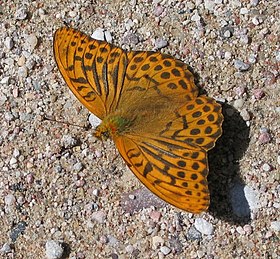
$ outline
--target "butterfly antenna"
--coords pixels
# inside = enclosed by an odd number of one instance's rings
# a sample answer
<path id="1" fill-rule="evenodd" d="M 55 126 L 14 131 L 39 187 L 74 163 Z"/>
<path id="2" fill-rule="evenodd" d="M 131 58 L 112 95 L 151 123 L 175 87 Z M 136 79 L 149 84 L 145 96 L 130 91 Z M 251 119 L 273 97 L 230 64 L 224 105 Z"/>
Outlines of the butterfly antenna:
<path id="1" fill-rule="evenodd" d="M 58 120 L 54 119 L 44 116 L 43 115 L 43 120 L 51 121 L 59 123 L 68 125 L 76 127 L 82 128 L 86 130 L 88 129 L 88 127 L 75 124 L 71 123 Z"/>

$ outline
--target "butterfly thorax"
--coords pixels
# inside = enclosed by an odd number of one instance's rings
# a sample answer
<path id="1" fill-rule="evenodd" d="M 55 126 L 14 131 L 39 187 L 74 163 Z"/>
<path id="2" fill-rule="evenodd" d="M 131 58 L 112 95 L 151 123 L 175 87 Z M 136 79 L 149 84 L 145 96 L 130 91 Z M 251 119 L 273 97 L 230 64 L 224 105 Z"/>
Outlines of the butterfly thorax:
<path id="1" fill-rule="evenodd" d="M 103 119 L 102 123 L 97 127 L 94 136 L 100 139 L 105 139 L 112 138 L 116 137 L 125 133 L 131 125 L 132 121 L 117 115 L 109 115 Z"/>

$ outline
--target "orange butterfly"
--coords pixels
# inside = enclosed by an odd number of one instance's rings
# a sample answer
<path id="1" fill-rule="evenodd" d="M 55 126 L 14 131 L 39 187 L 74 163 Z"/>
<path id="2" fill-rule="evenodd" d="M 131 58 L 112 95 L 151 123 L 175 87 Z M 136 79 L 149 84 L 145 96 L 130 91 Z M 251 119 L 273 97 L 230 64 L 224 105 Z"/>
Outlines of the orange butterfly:
<path id="1" fill-rule="evenodd" d="M 183 210 L 194 213 L 200 213 L 208 208 L 210 201 L 207 179 L 208 172 L 207 151 L 214 147 L 216 141 L 222 133 L 221 127 L 223 120 L 221 107 L 214 99 L 204 96 L 198 96 L 198 89 L 195 85 L 193 76 L 185 64 L 169 55 L 150 51 L 127 51 L 103 41 L 95 40 L 77 30 L 70 28 L 60 28 L 55 32 L 54 41 L 54 56 L 59 69 L 65 81 L 74 94 L 87 109 L 101 119 L 102 123 L 96 128 L 95 136 L 104 139 L 109 137 L 113 139 L 121 155 L 131 170 L 145 186 L 158 196 L 167 202 Z"/>

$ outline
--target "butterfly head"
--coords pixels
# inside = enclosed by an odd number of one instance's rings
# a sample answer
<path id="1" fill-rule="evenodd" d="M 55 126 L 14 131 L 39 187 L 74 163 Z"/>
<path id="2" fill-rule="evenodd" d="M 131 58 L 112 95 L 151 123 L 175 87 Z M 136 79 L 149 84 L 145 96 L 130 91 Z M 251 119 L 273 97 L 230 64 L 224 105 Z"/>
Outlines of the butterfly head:
<path id="1" fill-rule="evenodd" d="M 97 127 L 94 135 L 99 139 L 106 140 L 109 138 L 113 138 L 125 133 L 131 124 L 132 123 L 128 120 L 120 116 L 108 116 L 104 118 L 101 124 Z"/>

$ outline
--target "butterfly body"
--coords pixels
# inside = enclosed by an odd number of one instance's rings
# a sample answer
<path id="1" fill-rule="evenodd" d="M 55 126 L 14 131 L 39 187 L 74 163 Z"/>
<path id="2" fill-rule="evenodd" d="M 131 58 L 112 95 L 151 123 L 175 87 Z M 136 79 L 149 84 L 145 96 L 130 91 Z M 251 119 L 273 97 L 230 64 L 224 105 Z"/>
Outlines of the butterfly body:
<path id="1" fill-rule="evenodd" d="M 96 137 L 100 139 L 104 138 L 105 139 L 110 138 L 114 139 L 126 133 L 126 132 L 131 126 L 133 122 L 120 116 L 116 115 L 110 115 L 106 117 L 105 117 L 101 123 L 96 129 L 95 134 Z"/>
<path id="2" fill-rule="evenodd" d="M 208 208 L 210 201 L 207 179 L 208 171 L 207 151 L 214 147 L 216 141 L 222 133 L 222 126 L 223 118 L 221 106 L 212 98 L 205 96 L 198 96 L 198 89 L 194 82 L 194 77 L 185 64 L 169 55 L 148 51 L 125 51 L 106 42 L 95 40 L 77 30 L 70 28 L 61 28 L 56 31 L 54 38 L 54 54 L 57 65 L 65 81 L 74 94 L 88 110 L 100 118 L 102 122 L 96 129 L 95 134 L 97 138 L 105 139 L 109 137 L 113 139 L 121 155 L 131 170 L 143 184 L 159 197 L 178 208 L 194 213 L 200 213 Z"/>

